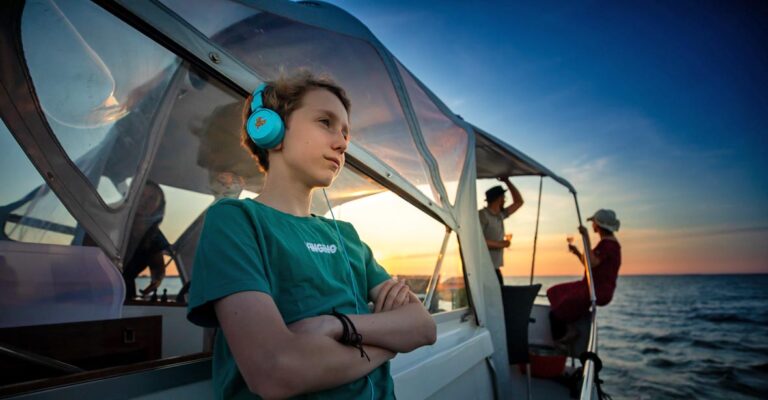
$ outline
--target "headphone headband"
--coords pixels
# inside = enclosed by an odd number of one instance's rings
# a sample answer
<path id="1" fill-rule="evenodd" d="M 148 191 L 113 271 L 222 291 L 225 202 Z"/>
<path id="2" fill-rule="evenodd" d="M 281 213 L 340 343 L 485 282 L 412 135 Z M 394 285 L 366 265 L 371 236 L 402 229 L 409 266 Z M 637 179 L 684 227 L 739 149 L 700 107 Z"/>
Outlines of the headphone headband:
<path id="1" fill-rule="evenodd" d="M 257 109 L 263 107 L 263 91 L 266 89 L 267 85 L 266 83 L 261 83 L 253 93 L 252 100 L 250 107 L 251 112 L 253 112 Z"/>

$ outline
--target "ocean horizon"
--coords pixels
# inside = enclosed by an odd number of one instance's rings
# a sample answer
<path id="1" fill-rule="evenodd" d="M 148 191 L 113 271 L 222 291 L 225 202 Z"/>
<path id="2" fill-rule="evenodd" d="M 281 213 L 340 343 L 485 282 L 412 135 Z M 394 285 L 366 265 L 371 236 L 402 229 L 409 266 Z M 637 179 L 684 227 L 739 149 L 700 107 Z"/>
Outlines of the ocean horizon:
<path id="1" fill-rule="evenodd" d="M 600 378 L 604 380 L 603 389 L 615 399 L 726 399 L 730 400 L 768 398 L 768 282 L 768 274 L 687 274 L 683 275 L 620 275 L 613 301 L 597 310 L 598 338 L 598 353 L 603 362 Z M 581 277 L 543 276 L 534 278 L 534 283 L 542 283 L 541 295 L 552 285 Z M 526 285 L 530 281 L 527 276 L 505 278 L 505 284 Z"/>

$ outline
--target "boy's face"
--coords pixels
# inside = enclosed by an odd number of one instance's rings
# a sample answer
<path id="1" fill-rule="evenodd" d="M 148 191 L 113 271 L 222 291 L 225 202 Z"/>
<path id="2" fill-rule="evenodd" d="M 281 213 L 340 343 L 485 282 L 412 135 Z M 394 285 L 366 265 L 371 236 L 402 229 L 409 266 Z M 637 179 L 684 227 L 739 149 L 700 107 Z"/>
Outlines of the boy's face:
<path id="1" fill-rule="evenodd" d="M 349 119 L 347 111 L 337 96 L 325 89 L 315 89 L 306 93 L 302 100 L 301 107 L 297 109 L 288 117 L 285 138 L 279 149 L 280 157 L 287 168 L 290 175 L 312 188 L 329 186 L 341 170 L 345 162 L 345 155 L 349 142 Z"/>

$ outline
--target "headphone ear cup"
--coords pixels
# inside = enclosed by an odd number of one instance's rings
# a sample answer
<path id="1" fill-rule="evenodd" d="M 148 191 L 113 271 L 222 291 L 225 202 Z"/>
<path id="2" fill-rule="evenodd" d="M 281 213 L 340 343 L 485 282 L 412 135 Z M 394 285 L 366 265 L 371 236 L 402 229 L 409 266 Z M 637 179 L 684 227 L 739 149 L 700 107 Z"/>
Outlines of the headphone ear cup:
<path id="1" fill-rule="evenodd" d="M 246 123 L 246 130 L 251 140 L 258 146 L 265 149 L 272 149 L 278 146 L 283 141 L 285 128 L 282 120 L 278 114 L 271 110 L 263 108 L 259 108 L 250 115 Z"/>

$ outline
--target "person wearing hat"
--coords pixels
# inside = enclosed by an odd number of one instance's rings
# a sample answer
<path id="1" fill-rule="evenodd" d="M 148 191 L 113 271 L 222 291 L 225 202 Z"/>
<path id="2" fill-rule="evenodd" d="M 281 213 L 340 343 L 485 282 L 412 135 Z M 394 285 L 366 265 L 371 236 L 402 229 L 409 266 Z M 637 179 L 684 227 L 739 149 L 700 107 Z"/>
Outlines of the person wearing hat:
<path id="1" fill-rule="evenodd" d="M 613 210 L 601 209 L 586 220 L 591 221 L 593 231 L 599 235 L 600 240 L 597 246 L 587 254 L 590 258 L 597 305 L 602 306 L 607 305 L 612 299 L 615 291 L 618 274 L 621 263 L 621 247 L 615 235 L 619 229 L 620 223 Z M 555 285 L 546 291 L 551 304 L 550 319 L 553 338 L 561 342 L 569 342 L 576 339 L 578 334 L 569 323 L 575 322 L 589 313 L 591 304 L 586 272 L 584 278 L 579 281 Z M 569 250 L 578 257 L 583 265 L 585 257 L 574 244 L 569 244 Z M 589 233 L 584 226 L 579 226 L 579 232 L 586 238 L 587 248 L 591 247 Z"/>
<path id="2" fill-rule="evenodd" d="M 479 218 L 483 232 L 495 270 L 499 282 L 503 287 L 503 279 L 500 268 L 503 264 L 503 249 L 510 247 L 510 240 L 505 238 L 505 234 L 503 221 L 519 209 L 524 203 L 523 199 L 516 187 L 510 182 L 509 177 L 497 178 L 497 179 L 504 182 L 508 188 L 512 196 L 512 204 L 504 208 L 505 196 L 505 190 L 500 186 L 495 186 L 485 191 L 487 206 L 479 211 Z"/>

